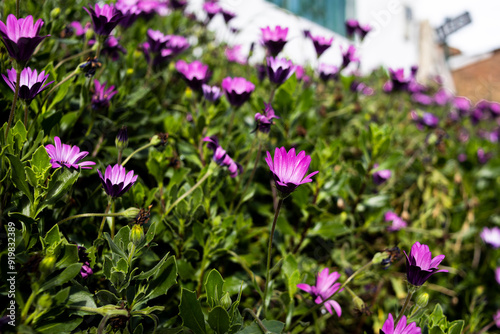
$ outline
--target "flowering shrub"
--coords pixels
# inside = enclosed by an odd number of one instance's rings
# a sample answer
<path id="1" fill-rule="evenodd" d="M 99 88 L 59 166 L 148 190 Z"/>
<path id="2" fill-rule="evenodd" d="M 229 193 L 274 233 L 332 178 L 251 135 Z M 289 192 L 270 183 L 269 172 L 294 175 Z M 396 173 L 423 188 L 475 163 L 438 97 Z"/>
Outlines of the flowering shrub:
<path id="1" fill-rule="evenodd" d="M 231 62 L 206 25 L 217 16 L 225 20 L 232 42 L 238 42 L 237 15 L 216 1 L 208 1 L 195 13 L 189 1 L 120 1 L 99 4 L 68 1 L 60 9 L 51 1 L 1 1 L 0 45 L 0 110 L 2 119 L 0 135 L 0 226 L 4 231 L 0 251 L 1 302 L 0 331 L 27 333 L 365 333 L 482 333 L 500 327 L 500 228 L 498 172 L 500 161 L 498 154 L 500 104 L 484 100 L 475 104 L 463 97 L 453 96 L 436 81 L 424 85 L 416 81 L 417 69 L 379 69 L 364 77 L 355 73 L 363 58 L 356 51 L 371 28 L 356 21 L 346 22 L 354 45 L 341 50 L 333 38 L 304 32 L 304 38 L 319 57 L 331 46 L 344 54 L 340 64 L 328 64 L 319 58 L 314 68 L 289 61 L 282 49 L 290 38 L 287 26 L 267 26 L 256 32 L 255 47 L 266 48 L 266 59 Z"/>

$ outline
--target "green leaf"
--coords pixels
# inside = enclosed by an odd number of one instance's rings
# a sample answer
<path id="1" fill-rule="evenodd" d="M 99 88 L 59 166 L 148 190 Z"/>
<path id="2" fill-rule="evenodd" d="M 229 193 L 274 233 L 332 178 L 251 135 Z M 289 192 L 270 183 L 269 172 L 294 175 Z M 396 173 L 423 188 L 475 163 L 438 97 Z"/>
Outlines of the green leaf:
<path id="1" fill-rule="evenodd" d="M 61 241 L 60 233 L 58 225 L 56 223 L 46 234 L 46 235 L 43 240 L 44 242 L 45 248 L 53 246 L 57 243 Z"/>
<path id="2" fill-rule="evenodd" d="M 87 288 L 77 285 L 73 285 L 71 288 L 68 303 L 68 305 L 74 306 L 85 307 L 96 308 L 97 306 L 93 298 L 93 294 L 90 293 Z M 72 310 L 72 314 L 79 315 L 83 316 L 89 313 L 86 312 L 81 312 L 77 310 Z"/>
<path id="3" fill-rule="evenodd" d="M 37 333 L 43 333 L 52 334 L 56 333 L 61 334 L 69 334 L 73 332 L 81 323 L 84 319 L 81 317 L 66 317 L 62 322 L 60 318 L 52 322 L 46 322 L 44 321 L 42 326 L 36 328 Z"/>
<path id="4" fill-rule="evenodd" d="M 48 154 L 44 146 L 40 146 L 35 152 L 33 155 L 31 161 L 30 159 L 30 164 L 32 168 L 37 174 L 38 175 L 45 175 L 47 171 L 48 170 L 53 166 L 50 162 L 51 159 Z M 44 177 L 43 182 L 45 179 Z"/>
<path id="5" fill-rule="evenodd" d="M 149 284 L 149 291 L 151 291 L 146 298 L 150 300 L 157 297 L 167 293 L 169 288 L 176 283 L 177 272 L 177 267 L 175 257 L 171 255 L 167 260 L 159 269 L 157 273 L 153 277 Z"/>
<path id="6" fill-rule="evenodd" d="M 27 182 L 27 179 L 25 171 L 24 166 L 18 157 L 10 154 L 6 154 L 7 157 L 10 163 L 11 173 L 11 178 L 14 185 L 26 195 L 30 201 L 30 204 L 34 202 L 33 194 Z"/>
<path id="7" fill-rule="evenodd" d="M 432 313 L 429 317 L 430 326 L 436 326 L 444 316 L 442 308 L 440 304 L 436 304 L 436 305 Z"/>
<path id="8" fill-rule="evenodd" d="M 63 255 L 60 259 L 56 264 L 56 268 L 58 269 L 62 269 L 67 267 L 70 265 L 79 261 L 78 250 L 78 246 L 73 244 L 68 244 L 63 246 Z"/>
<path id="9" fill-rule="evenodd" d="M 182 288 L 181 293 L 181 302 L 179 306 L 179 314 L 183 321 L 183 325 L 187 327 L 192 330 L 196 334 L 206 334 L 206 327 L 204 318 L 200 302 L 196 297 L 196 293 L 192 291 Z"/>
<path id="10" fill-rule="evenodd" d="M 208 315 L 208 322 L 210 326 L 216 333 L 220 334 L 224 334 L 229 330 L 230 324 L 230 320 L 228 312 L 220 306 L 217 306 L 211 310 Z"/>
<path id="11" fill-rule="evenodd" d="M 149 279 L 151 276 L 156 275 L 157 275 L 160 269 L 163 265 L 163 263 L 167 260 L 169 253 L 167 253 L 153 268 L 146 272 L 142 272 L 134 277 L 134 280 L 142 280 Z"/>
<path id="12" fill-rule="evenodd" d="M 116 305 L 121 299 L 111 292 L 107 290 L 99 290 L 96 294 L 96 296 L 102 304 L 107 305 L 105 304 L 109 304 Z"/>
<path id="13" fill-rule="evenodd" d="M 81 269 L 82 264 L 80 263 L 74 263 L 66 268 L 64 271 L 58 274 L 53 278 L 43 284 L 40 289 L 39 292 L 40 293 L 44 291 L 48 290 L 54 287 L 59 286 L 69 281 L 75 277 L 76 276 L 77 276 Z"/>
<path id="14" fill-rule="evenodd" d="M 10 130 L 7 140 L 7 144 L 11 148 L 7 151 L 11 153 L 17 155 L 21 150 L 23 146 L 27 139 L 27 131 L 22 121 L 20 119 Z"/>
<path id="15" fill-rule="evenodd" d="M 113 239 L 113 241 L 124 253 L 127 251 L 130 240 L 129 238 L 130 236 L 130 228 L 127 224 L 126 226 L 122 227 L 116 234 Z"/>
<path id="16" fill-rule="evenodd" d="M 451 322 L 448 327 L 448 334 L 461 334 L 464 326 L 464 320 L 457 320 L 452 322 Z"/>
<path id="17" fill-rule="evenodd" d="M 211 308 L 217 305 L 220 299 L 223 295 L 223 289 L 224 281 L 222 277 L 219 272 L 214 268 L 208 275 L 205 283 L 205 287 L 207 295 L 207 301 Z"/>
<path id="18" fill-rule="evenodd" d="M 108 241 L 109 246 L 113 253 L 117 255 L 122 258 L 127 259 L 127 256 L 123 250 L 114 243 L 110 236 L 106 231 L 104 234 L 105 239 Z"/>
<path id="19" fill-rule="evenodd" d="M 58 168 L 52 175 L 48 187 L 48 192 L 44 204 L 49 205 L 55 204 L 60 198 L 68 192 L 70 187 L 73 185 L 80 175 L 80 171 L 73 170 L 68 168 Z"/>
<path id="20" fill-rule="evenodd" d="M 267 333 L 275 334 L 281 334 L 284 328 L 284 323 L 278 321 L 272 320 L 262 320 L 264 327 L 269 331 L 266 333 L 264 333 L 257 323 L 255 322 L 241 330 L 237 332 L 237 334 L 269 334 Z"/>
<path id="21" fill-rule="evenodd" d="M 73 80 L 68 80 L 68 81 L 64 83 L 58 88 L 56 96 L 53 98 L 52 102 L 48 108 L 43 111 L 50 110 L 67 95 L 69 88 L 72 83 Z"/>

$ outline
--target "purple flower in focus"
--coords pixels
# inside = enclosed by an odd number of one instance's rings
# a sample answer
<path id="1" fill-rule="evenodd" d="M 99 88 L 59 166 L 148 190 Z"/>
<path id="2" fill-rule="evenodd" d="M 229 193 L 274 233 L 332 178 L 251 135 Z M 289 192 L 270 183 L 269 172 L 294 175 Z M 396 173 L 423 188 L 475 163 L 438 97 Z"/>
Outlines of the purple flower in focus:
<path id="1" fill-rule="evenodd" d="M 31 68 L 27 67 L 22 70 L 21 72 L 18 97 L 30 103 L 36 96 L 44 90 L 48 88 L 48 86 L 54 82 L 54 81 L 47 83 L 46 82 L 50 74 L 45 74 L 45 71 L 41 71 L 39 75 L 36 69 L 32 70 Z M 4 80 L 14 93 L 17 79 L 17 72 L 13 67 L 11 70 L 7 70 L 7 76 L 1 74 Z"/>
<path id="2" fill-rule="evenodd" d="M 490 229 L 486 227 L 485 227 L 480 234 L 480 236 L 484 242 L 490 245 L 495 249 L 500 248 L 500 228 L 496 227 L 494 227 Z"/>
<path id="3" fill-rule="evenodd" d="M 134 175 L 134 170 L 127 172 L 125 168 L 119 164 L 113 165 L 115 166 L 108 165 L 103 176 L 99 169 L 97 170 L 102 184 L 105 191 L 110 197 L 115 198 L 122 196 L 126 192 L 127 192 L 136 181 L 139 175 Z"/>
<path id="4" fill-rule="evenodd" d="M 291 61 L 284 58 L 279 58 L 267 57 L 267 73 L 270 81 L 278 85 L 283 84 L 295 71 L 295 67 Z"/>
<path id="5" fill-rule="evenodd" d="M 221 12 L 222 9 L 221 8 L 218 3 L 214 2 L 205 2 L 203 5 L 203 9 L 207 15 L 208 19 L 211 20 L 216 14 Z"/>
<path id="6" fill-rule="evenodd" d="M 346 51 L 342 51 L 342 56 L 343 59 L 341 67 L 342 69 L 347 67 L 351 62 L 357 62 L 360 60 L 359 59 L 356 54 L 356 48 L 352 45 L 350 45 Z M 341 49 L 342 50 L 342 46 Z"/>
<path id="7" fill-rule="evenodd" d="M 273 31 L 268 25 L 266 28 L 261 28 L 262 34 L 262 44 L 266 47 L 268 51 L 271 56 L 276 57 L 283 49 L 287 41 L 288 28 L 283 28 L 280 26 L 276 26 Z"/>
<path id="8" fill-rule="evenodd" d="M 111 31 L 115 28 L 122 19 L 123 15 L 119 10 L 115 8 L 114 4 L 105 4 L 101 7 L 97 4 L 95 4 L 93 9 L 91 5 L 87 6 L 90 8 L 83 7 L 86 12 L 90 15 L 92 20 L 94 32 L 98 35 L 102 36 L 106 36 L 110 35 Z"/>
<path id="9" fill-rule="evenodd" d="M 403 229 L 407 227 L 407 222 L 405 221 L 393 212 L 391 211 L 387 211 L 384 216 L 384 220 L 387 222 L 392 222 L 392 225 L 387 228 L 388 231 L 393 232 Z"/>
<path id="10" fill-rule="evenodd" d="M 227 76 L 222 82 L 222 88 L 224 91 L 228 100 L 232 106 L 238 107 L 242 105 L 249 99 L 251 94 L 255 88 L 254 84 L 241 77 L 236 77 L 232 78 Z"/>
<path id="11" fill-rule="evenodd" d="M 318 170 L 306 176 L 311 161 L 311 157 L 302 150 L 297 156 L 293 147 L 288 153 L 284 147 L 275 149 L 274 160 L 268 150 L 265 160 L 272 172 L 276 187 L 280 193 L 280 196 L 283 198 L 287 196 L 295 190 L 299 185 L 312 182 L 311 177 L 318 173 Z"/>
<path id="12" fill-rule="evenodd" d="M 339 318 L 342 313 L 339 303 L 333 300 L 328 300 L 337 292 L 338 292 L 341 286 L 341 283 L 334 283 L 341 275 L 337 272 L 333 272 L 330 274 L 328 268 L 324 268 L 318 275 L 316 281 L 316 285 L 312 286 L 303 283 L 297 284 L 298 288 L 310 294 L 314 300 L 315 304 L 320 304 L 326 301 L 324 305 L 328 312 L 333 315 L 332 307 L 337 314 Z"/>
<path id="13" fill-rule="evenodd" d="M 0 20 L 0 33 L 3 42 L 11 58 L 15 59 L 18 62 L 23 63 L 27 62 L 32 55 L 35 49 L 42 41 L 42 40 L 51 35 L 41 36 L 38 35 L 42 26 L 44 23 L 42 19 L 38 19 L 33 25 L 33 17 L 30 15 L 25 18 L 21 18 L 17 19 L 14 15 L 9 14 L 5 24 Z"/>
<path id="14" fill-rule="evenodd" d="M 310 37 L 313 42 L 317 55 L 318 58 L 329 48 L 331 47 L 333 40 L 333 36 L 329 39 L 323 36 L 316 36 L 310 35 Z"/>
<path id="15" fill-rule="evenodd" d="M 85 279 L 89 276 L 93 274 L 93 271 L 90 266 L 90 259 L 86 251 L 86 248 L 82 246 L 78 246 L 78 250 L 79 262 L 83 264 L 80 271 L 80 275 Z"/>
<path id="16" fill-rule="evenodd" d="M 264 114 L 258 113 L 255 114 L 256 128 L 254 131 L 258 129 L 260 131 L 263 133 L 269 133 L 270 131 L 271 126 L 273 123 L 272 119 L 277 118 L 275 119 L 279 119 L 279 117 L 275 115 L 274 109 L 272 108 L 271 104 L 268 104 L 264 102 L 265 108 L 262 110 Z"/>
<path id="17" fill-rule="evenodd" d="M 428 246 L 427 245 L 416 242 L 412 247 L 408 256 L 405 251 L 406 261 L 407 279 L 409 283 L 415 286 L 421 286 L 434 274 L 440 272 L 449 272 L 446 270 L 439 270 L 437 267 L 445 257 L 445 255 L 439 255 L 433 258 Z"/>
<path id="18" fill-rule="evenodd" d="M 228 168 L 231 177 L 233 178 L 242 173 L 243 169 L 241 165 L 235 162 L 227 153 L 218 143 L 218 138 L 215 136 L 210 136 L 203 139 L 204 142 L 208 142 L 207 147 L 214 151 L 213 158 L 215 162 L 221 166 L 229 167 Z"/>
<path id="19" fill-rule="evenodd" d="M 175 66 L 178 72 L 182 74 L 184 79 L 190 88 L 196 91 L 202 91 L 202 84 L 209 80 L 210 75 L 208 65 L 206 65 L 197 60 L 193 62 L 188 64 L 183 60 L 178 60 Z"/>
<path id="20" fill-rule="evenodd" d="M 232 19 L 236 17 L 236 14 L 232 12 L 222 9 L 221 12 L 223 16 L 225 23 L 228 24 Z"/>
<path id="21" fill-rule="evenodd" d="M 79 167 L 83 169 L 93 169 L 89 166 L 95 165 L 95 162 L 87 161 L 79 163 L 80 160 L 87 156 L 89 152 L 85 151 L 80 152 L 79 147 L 65 144 L 61 144 L 60 138 L 56 136 L 54 139 L 55 146 L 51 144 L 45 146 L 47 153 L 51 159 L 50 162 L 52 164 L 52 168 L 57 168 L 65 166 L 65 167 L 78 169 Z"/>
<path id="22" fill-rule="evenodd" d="M 74 32 L 75 36 L 80 37 L 84 35 L 88 30 L 90 28 L 90 24 L 91 23 L 87 22 L 84 27 L 79 21 L 72 21 L 69 25 L 69 26 Z"/>
<path id="23" fill-rule="evenodd" d="M 332 79 L 336 80 L 338 78 L 339 72 L 339 68 L 337 67 L 338 66 L 321 63 L 318 68 L 319 76 L 324 82 L 325 82 Z"/>
<path id="24" fill-rule="evenodd" d="M 380 331 L 380 334 L 421 334 L 421 328 L 417 327 L 416 321 L 407 325 L 407 318 L 403 315 L 395 327 L 393 316 L 390 312 L 389 315 L 382 328 Z"/>
<path id="25" fill-rule="evenodd" d="M 93 109 L 96 110 L 107 109 L 109 106 L 111 98 L 119 91 L 113 89 L 116 87 L 113 85 L 106 89 L 107 81 L 102 84 L 97 80 L 94 80 L 95 91 L 92 97 L 91 104 Z"/>
<path id="26" fill-rule="evenodd" d="M 477 158 L 479 163 L 482 164 L 486 164 L 492 157 L 492 153 L 490 152 L 485 152 L 484 149 L 480 148 L 477 151 Z"/>
<path id="27" fill-rule="evenodd" d="M 113 61 L 119 60 L 120 54 L 121 53 L 126 55 L 127 51 L 123 46 L 119 44 L 119 40 L 115 37 L 113 36 L 109 36 L 105 41 L 102 48 L 101 53 L 104 55 L 109 55 Z M 95 39 L 92 39 L 87 43 L 91 46 L 95 44 Z"/>
<path id="28" fill-rule="evenodd" d="M 347 19 L 345 23 L 347 37 L 352 38 L 357 30 L 358 30 L 359 24 L 359 23 L 357 20 L 353 19 Z"/>
<path id="29" fill-rule="evenodd" d="M 384 170 L 380 170 L 373 172 L 373 181 L 376 185 L 380 185 L 384 183 L 389 179 L 390 179 L 392 174 L 391 171 L 391 170 L 386 169 Z M 374 169 L 378 168 L 379 164 L 374 164 Z"/>
<path id="30" fill-rule="evenodd" d="M 226 57 L 229 62 L 235 62 L 241 64 L 246 64 L 247 60 L 246 56 L 243 54 L 241 50 L 242 46 L 240 45 L 234 45 L 236 46 L 226 48 L 225 53 Z"/>
<path id="31" fill-rule="evenodd" d="M 211 102 L 217 102 L 220 98 L 222 94 L 221 90 L 219 87 L 215 86 L 210 86 L 206 84 L 202 84 L 202 88 L 203 94 L 205 99 Z"/>

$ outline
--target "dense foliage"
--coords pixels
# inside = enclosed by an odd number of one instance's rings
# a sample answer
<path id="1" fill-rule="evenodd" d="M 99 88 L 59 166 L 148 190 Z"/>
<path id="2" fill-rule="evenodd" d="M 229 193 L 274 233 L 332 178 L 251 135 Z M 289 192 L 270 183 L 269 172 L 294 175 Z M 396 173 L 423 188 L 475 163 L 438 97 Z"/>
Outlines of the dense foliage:
<path id="1" fill-rule="evenodd" d="M 32 47 L 33 56 L 14 55 L 6 34 L 0 47 L 0 111 L 3 125 L 0 137 L 0 220 L 9 241 L 2 239 L 1 259 L 1 293 L 15 301 L 15 327 L 10 326 L 9 298 L 2 302 L 2 332 L 43 333 L 299 333 L 391 333 L 400 318 L 408 322 L 407 333 L 481 333 L 497 328 L 492 316 L 500 309 L 500 231 L 482 229 L 500 226 L 498 206 L 500 161 L 498 151 L 500 107 L 485 100 L 472 107 L 466 99 L 454 97 L 434 81 L 422 87 L 409 72 L 379 69 L 364 77 L 357 74 L 355 48 L 348 48 L 342 64 L 297 68 L 285 60 L 264 59 L 252 67 L 237 47 L 226 50 L 206 27 L 211 15 L 222 20 L 217 2 L 206 3 L 205 12 L 193 14 L 180 1 L 154 2 L 156 10 L 148 12 L 144 7 L 113 12 L 106 26 L 86 26 L 97 6 L 79 1 L 20 1 L 19 18 L 43 19 L 37 36 L 48 36 Z M 16 74 L 28 66 L 36 87 L 23 76 L 11 124 L 9 118 L 16 86 Z M 16 1 L 0 2 L 1 21 L 8 24 L 8 14 L 16 14 Z M 279 55 L 287 32 L 264 43 L 273 55 Z M 306 33 L 305 37 L 322 53 L 329 40 Z M 229 39 L 238 41 L 238 32 L 231 27 L 231 11 L 224 11 Z M 15 294 L 9 295 L 11 272 L 15 272 Z M 303 174 L 286 166 L 295 162 Z M 293 160 L 285 155 L 294 147 Z"/>

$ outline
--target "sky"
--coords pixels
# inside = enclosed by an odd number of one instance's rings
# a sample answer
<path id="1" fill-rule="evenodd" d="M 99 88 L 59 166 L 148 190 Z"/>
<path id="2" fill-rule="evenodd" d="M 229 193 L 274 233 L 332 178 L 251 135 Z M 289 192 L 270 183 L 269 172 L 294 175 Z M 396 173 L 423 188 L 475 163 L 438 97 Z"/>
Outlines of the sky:
<path id="1" fill-rule="evenodd" d="M 433 27 L 437 27 L 444 23 L 446 17 L 454 18 L 467 11 L 471 13 L 472 23 L 451 35 L 448 40 L 448 44 L 453 47 L 458 48 L 464 55 L 475 55 L 494 50 L 500 47 L 500 0 L 418 0 L 418 4 L 415 5 L 415 15 L 417 19 L 428 19 Z"/>

